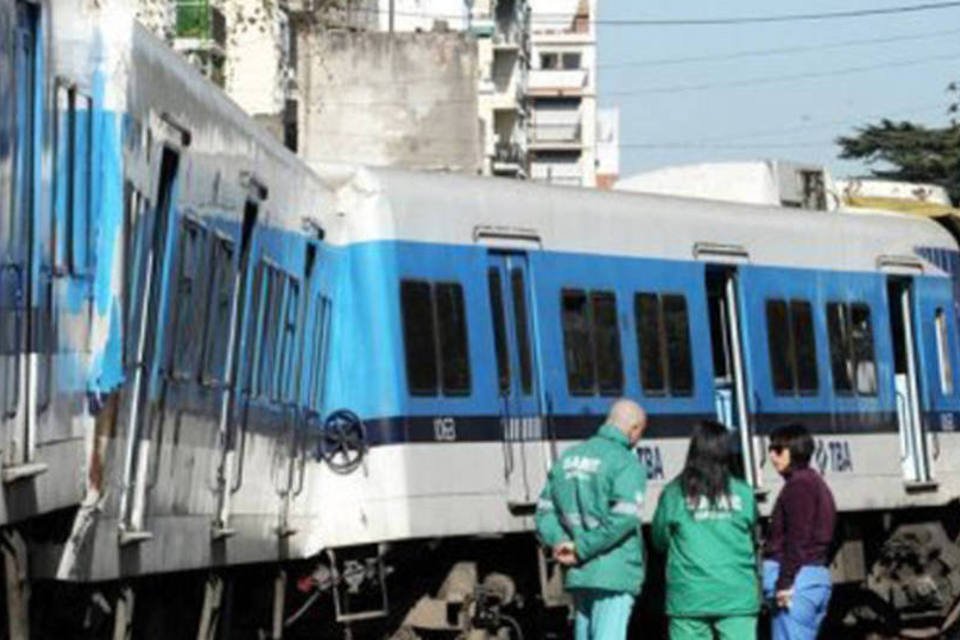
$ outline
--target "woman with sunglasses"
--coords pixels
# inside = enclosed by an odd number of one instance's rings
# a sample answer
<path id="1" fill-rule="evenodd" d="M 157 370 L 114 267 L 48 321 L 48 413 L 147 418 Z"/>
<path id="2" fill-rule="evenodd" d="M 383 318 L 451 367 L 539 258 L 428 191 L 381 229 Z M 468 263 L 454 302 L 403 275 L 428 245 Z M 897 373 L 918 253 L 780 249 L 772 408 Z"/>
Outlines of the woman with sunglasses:
<path id="1" fill-rule="evenodd" d="M 774 506 L 769 537 L 765 546 L 763 570 L 764 595 L 776 605 L 772 623 L 772 640 L 814 640 L 826 614 L 832 587 L 828 565 L 836 518 L 834 496 L 820 475 L 808 465 L 814 450 L 814 442 L 808 430 L 799 424 L 776 428 L 770 435 L 769 457 L 773 466 L 786 480 Z"/>
<path id="2" fill-rule="evenodd" d="M 757 617 L 760 605 L 760 590 L 753 533 L 757 518 L 755 499 L 751 488 L 741 481 L 731 477 L 728 464 L 731 448 L 727 429 L 720 423 L 706 421 L 694 427 L 685 466 L 680 475 L 666 486 L 659 500 L 652 526 L 653 544 L 667 554 L 666 587 L 666 604 L 671 640 L 699 640 L 705 638 L 724 640 L 742 640 L 756 637 Z"/>

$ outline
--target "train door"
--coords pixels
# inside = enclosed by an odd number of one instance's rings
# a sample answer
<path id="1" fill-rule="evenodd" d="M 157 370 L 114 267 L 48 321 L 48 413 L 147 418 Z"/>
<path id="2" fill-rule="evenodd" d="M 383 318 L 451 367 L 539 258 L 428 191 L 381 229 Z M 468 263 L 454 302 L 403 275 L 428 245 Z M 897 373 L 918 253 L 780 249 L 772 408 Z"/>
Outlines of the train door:
<path id="1" fill-rule="evenodd" d="M 4 345 L 2 358 L 4 403 L 2 417 L 4 478 L 11 479 L 10 471 L 24 465 L 28 460 L 32 444 L 30 440 L 30 364 L 31 326 L 34 322 L 32 289 L 34 269 L 33 229 L 35 222 L 35 187 L 37 159 L 35 152 L 38 128 L 37 93 L 42 90 L 37 50 L 39 18 L 35 5 L 17 1 L 13 43 L 13 116 L 11 138 L 8 143 L 12 148 L 11 208 L 0 279 L 4 321 Z"/>
<path id="2" fill-rule="evenodd" d="M 127 402 L 126 447 L 120 508 L 121 522 L 127 541 L 149 537 L 142 532 L 144 500 L 150 457 L 150 427 L 156 418 L 163 378 L 161 362 L 163 350 L 160 337 L 164 335 L 166 294 L 171 254 L 170 230 L 175 211 L 174 206 L 180 154 L 171 147 L 163 146 L 161 152 L 160 170 L 154 207 L 144 222 L 144 247 L 134 265 L 136 282 L 140 283 L 133 302 L 136 310 L 126 330 L 135 332 L 134 355 L 131 392 Z"/>
<path id="3" fill-rule="evenodd" d="M 285 424 L 285 438 L 277 442 L 282 448 L 276 458 L 282 462 L 280 477 L 274 481 L 282 501 L 279 530 L 283 536 L 294 532 L 290 525 L 291 502 L 302 492 L 307 450 L 307 428 L 313 406 L 311 388 L 311 380 L 314 369 L 314 361 L 322 357 L 321 344 L 309 345 L 307 327 L 312 327 L 308 313 L 318 314 L 318 310 L 311 305 L 311 300 L 316 300 L 318 306 L 322 304 L 317 285 L 319 270 L 317 245 L 311 242 L 306 246 L 303 279 L 303 301 L 296 305 L 295 312 L 298 317 L 294 349 L 292 355 L 293 369 L 291 373 L 293 392 Z"/>
<path id="4" fill-rule="evenodd" d="M 258 183 L 251 181 L 248 198 L 244 207 L 240 252 L 233 290 L 232 303 L 230 314 L 226 384 L 223 391 L 220 431 L 221 452 L 216 481 L 218 496 L 218 512 L 215 534 L 228 535 L 232 531 L 228 528 L 231 495 L 238 490 L 242 481 L 243 439 L 246 431 L 243 424 L 249 393 L 244 394 L 240 392 L 241 365 L 251 362 L 252 358 L 245 357 L 248 350 L 252 350 L 255 340 L 251 330 L 254 325 L 248 318 L 256 312 L 255 305 L 247 304 L 250 290 L 256 290 L 254 250 L 254 234 L 262 200 L 266 198 L 267 189 Z M 253 299 L 258 300 L 258 296 L 254 294 Z"/>
<path id="5" fill-rule="evenodd" d="M 522 252 L 490 252 L 487 273 L 497 366 L 497 382 L 507 498 L 510 505 L 528 505 L 534 502 L 543 483 L 548 462 L 543 440 L 542 415 L 532 339 L 534 335 L 531 313 L 531 295 L 527 254 Z"/>
<path id="6" fill-rule="evenodd" d="M 760 477 L 752 427 L 749 416 L 746 362 L 743 351 L 742 329 L 738 291 L 738 272 L 736 267 L 709 265 L 706 270 L 706 287 L 710 325 L 715 387 L 715 403 L 717 419 L 738 434 L 739 465 L 743 466 L 738 470 L 746 481 L 754 487 L 759 487 Z"/>
<path id="7" fill-rule="evenodd" d="M 926 483 L 932 481 L 930 453 L 927 446 L 926 432 L 922 418 L 921 381 L 916 337 L 917 325 L 915 321 L 913 279 L 909 277 L 889 276 L 887 280 L 887 292 L 889 308 L 891 337 L 894 355 L 894 383 L 900 443 L 902 472 L 906 481 L 912 483 Z"/>

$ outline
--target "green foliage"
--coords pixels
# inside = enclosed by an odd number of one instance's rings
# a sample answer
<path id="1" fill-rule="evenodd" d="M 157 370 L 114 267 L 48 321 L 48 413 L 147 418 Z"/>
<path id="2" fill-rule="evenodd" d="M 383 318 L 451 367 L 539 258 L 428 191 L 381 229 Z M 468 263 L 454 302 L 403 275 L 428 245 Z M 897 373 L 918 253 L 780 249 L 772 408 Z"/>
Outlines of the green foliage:
<path id="1" fill-rule="evenodd" d="M 885 119 L 878 124 L 872 124 L 856 129 L 856 135 L 838 137 L 836 141 L 841 147 L 840 159 L 864 160 L 868 165 L 882 165 L 871 169 L 874 176 L 889 179 L 936 184 L 946 188 L 955 204 L 960 203 L 960 127 L 957 123 L 943 128 L 930 128 L 906 121 L 896 122 Z"/>
<path id="2" fill-rule="evenodd" d="M 176 6 L 176 33 L 178 37 L 197 38 L 205 39 L 210 37 L 211 25 L 211 19 L 209 3 L 205 0 L 179 0 Z"/>

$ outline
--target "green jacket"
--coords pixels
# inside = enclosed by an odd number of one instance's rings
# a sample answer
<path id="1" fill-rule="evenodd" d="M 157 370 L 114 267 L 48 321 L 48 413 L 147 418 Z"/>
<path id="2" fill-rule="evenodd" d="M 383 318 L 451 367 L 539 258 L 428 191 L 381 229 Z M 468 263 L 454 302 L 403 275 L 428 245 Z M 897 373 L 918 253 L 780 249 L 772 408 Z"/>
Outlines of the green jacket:
<path id="1" fill-rule="evenodd" d="M 566 585 L 568 589 L 597 589 L 638 594 L 644 579 L 643 545 L 640 530 L 646 473 L 632 449 L 626 436 L 614 426 L 604 424 L 592 438 L 567 450 L 550 471 L 547 484 L 540 497 L 536 514 L 537 531 L 543 543 L 551 547 L 561 542 L 573 541 L 579 562 L 567 572 Z"/>
<path id="2" fill-rule="evenodd" d="M 759 611 L 760 597 L 753 529 L 757 521 L 756 502 L 751 488 L 737 479 L 731 479 L 729 499 L 712 506 L 704 497 L 694 509 L 689 507 L 678 477 L 666 486 L 659 500 L 652 526 L 652 542 L 657 549 L 667 554 L 666 579 L 667 584 L 666 611 L 670 616 L 726 616 L 755 614 Z"/>

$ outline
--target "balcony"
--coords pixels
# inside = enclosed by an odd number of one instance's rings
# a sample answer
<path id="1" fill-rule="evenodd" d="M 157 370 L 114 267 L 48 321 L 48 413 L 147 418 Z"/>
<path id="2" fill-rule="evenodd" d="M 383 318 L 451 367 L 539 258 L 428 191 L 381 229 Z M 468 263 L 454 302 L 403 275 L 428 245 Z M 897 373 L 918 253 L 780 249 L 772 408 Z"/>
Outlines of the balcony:
<path id="1" fill-rule="evenodd" d="M 578 149 L 581 145 L 581 126 L 579 122 L 565 123 L 559 122 L 553 123 L 533 122 L 529 129 L 531 149 L 543 150 L 548 149 Z"/>
<path id="2" fill-rule="evenodd" d="M 176 27 L 177 49 L 183 51 L 209 50 L 213 49 L 223 53 L 226 46 L 226 20 L 222 11 L 218 8 L 210 5 L 208 0 L 178 0 L 176 7 Z"/>
<path id="3" fill-rule="evenodd" d="M 553 69 L 549 70 L 539 69 L 531 69 L 529 78 L 528 91 L 531 96 L 575 96 L 582 95 L 588 84 L 588 73 L 586 69 Z"/>
<path id="4" fill-rule="evenodd" d="M 583 182 L 583 176 L 580 167 L 578 163 L 548 163 L 532 161 L 531 166 L 531 179 L 535 181 L 556 185 L 571 186 L 582 186 Z"/>
<path id="5" fill-rule="evenodd" d="M 497 143 L 494 150 L 494 154 L 492 162 L 492 168 L 494 175 L 521 177 L 526 176 L 527 155 L 526 150 L 522 145 L 515 142 L 507 142 L 505 143 Z"/>

